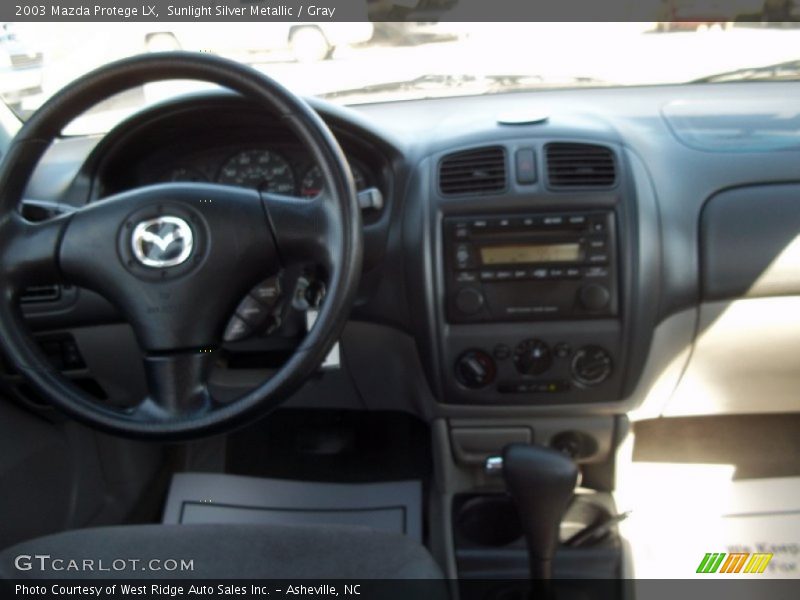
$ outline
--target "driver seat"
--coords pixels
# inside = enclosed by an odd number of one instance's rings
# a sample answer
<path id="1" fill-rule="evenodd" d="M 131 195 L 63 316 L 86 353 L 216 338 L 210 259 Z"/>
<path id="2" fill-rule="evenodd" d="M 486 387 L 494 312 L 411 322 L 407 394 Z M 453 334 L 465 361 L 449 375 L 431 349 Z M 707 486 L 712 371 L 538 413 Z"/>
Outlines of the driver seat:
<path id="1" fill-rule="evenodd" d="M 0 552 L 0 577 L 7 579 L 79 578 L 84 579 L 132 578 L 151 579 L 442 579 L 441 571 L 425 548 L 408 537 L 355 526 L 307 526 L 198 524 L 194 525 L 135 525 L 72 530 L 23 542 Z M 181 559 L 192 562 L 192 569 L 180 570 Z M 177 570 L 172 570 L 170 559 L 176 561 Z M 48 559 L 35 558 L 44 554 Z"/>

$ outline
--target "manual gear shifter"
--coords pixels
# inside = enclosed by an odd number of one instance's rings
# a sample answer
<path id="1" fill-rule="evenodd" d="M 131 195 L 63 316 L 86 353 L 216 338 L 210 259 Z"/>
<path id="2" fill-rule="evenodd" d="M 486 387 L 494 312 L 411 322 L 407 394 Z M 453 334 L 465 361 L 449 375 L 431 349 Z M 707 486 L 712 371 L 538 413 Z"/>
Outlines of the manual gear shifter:
<path id="1" fill-rule="evenodd" d="M 512 444 L 504 447 L 502 470 L 508 490 L 517 507 L 529 554 L 530 576 L 531 580 L 546 580 L 552 578 L 552 560 L 558 543 L 560 523 L 574 492 L 578 475 L 577 465 L 564 454 L 550 448 L 525 444 Z"/>

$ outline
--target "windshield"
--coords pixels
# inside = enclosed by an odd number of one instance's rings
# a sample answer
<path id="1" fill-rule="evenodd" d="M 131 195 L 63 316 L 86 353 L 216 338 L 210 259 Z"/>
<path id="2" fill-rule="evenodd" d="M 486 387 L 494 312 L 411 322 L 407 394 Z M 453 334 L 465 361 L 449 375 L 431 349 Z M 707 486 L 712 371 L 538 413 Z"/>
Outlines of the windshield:
<path id="1" fill-rule="evenodd" d="M 519 23 L 393 22 L 265 23 L 3 23 L 0 42 L 3 51 L 2 98 L 23 119 L 66 83 L 102 64 L 138 53 L 171 50 L 214 53 L 244 62 L 273 77 L 297 93 L 325 97 L 344 104 L 400 100 L 449 95 L 472 95 L 560 87 L 619 86 L 797 79 L 800 72 L 800 27 L 792 23 L 733 23 L 707 17 L 704 21 L 682 20 L 658 23 Z M 152 103 L 199 88 L 197 82 L 167 82 L 133 90 L 100 105 L 75 126 L 83 132 L 104 131 L 130 113 Z"/>

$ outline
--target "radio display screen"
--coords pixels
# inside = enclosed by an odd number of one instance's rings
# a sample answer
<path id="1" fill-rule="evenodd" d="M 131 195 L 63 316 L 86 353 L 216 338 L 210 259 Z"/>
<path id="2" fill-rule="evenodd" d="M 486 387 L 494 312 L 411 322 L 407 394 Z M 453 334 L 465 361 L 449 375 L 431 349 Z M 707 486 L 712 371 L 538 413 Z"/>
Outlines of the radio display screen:
<path id="1" fill-rule="evenodd" d="M 480 248 L 481 261 L 483 265 L 515 264 L 526 263 L 576 262 L 581 259 L 581 246 L 577 243 L 559 243 L 554 244 L 507 245 L 497 246 L 484 246 Z"/>

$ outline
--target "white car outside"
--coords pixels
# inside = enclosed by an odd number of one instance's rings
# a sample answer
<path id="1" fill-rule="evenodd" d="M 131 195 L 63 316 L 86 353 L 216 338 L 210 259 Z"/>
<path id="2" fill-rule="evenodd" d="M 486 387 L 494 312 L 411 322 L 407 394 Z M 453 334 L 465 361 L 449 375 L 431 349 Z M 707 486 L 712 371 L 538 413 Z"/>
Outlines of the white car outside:
<path id="1" fill-rule="evenodd" d="M 193 22 L 189 23 L 153 23 L 142 37 L 147 51 L 185 50 L 210 52 L 215 54 L 248 53 L 270 51 L 289 51 L 295 60 L 303 63 L 328 59 L 338 47 L 368 42 L 373 36 L 373 25 L 369 22 L 263 22 L 238 24 Z"/>

